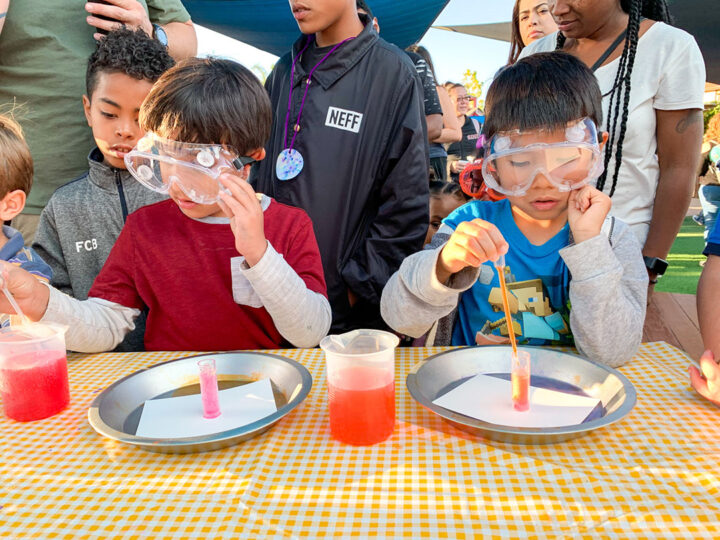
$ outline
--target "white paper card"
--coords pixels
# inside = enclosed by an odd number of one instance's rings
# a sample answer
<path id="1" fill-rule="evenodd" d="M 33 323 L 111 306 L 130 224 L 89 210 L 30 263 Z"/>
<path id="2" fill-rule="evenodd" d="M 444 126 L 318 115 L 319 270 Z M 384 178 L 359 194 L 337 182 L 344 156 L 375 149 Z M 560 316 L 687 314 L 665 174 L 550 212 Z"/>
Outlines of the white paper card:
<path id="1" fill-rule="evenodd" d="M 529 393 L 530 411 L 516 411 L 513 407 L 511 382 L 500 378 L 479 374 L 433 401 L 438 406 L 490 423 L 507 426 L 540 428 L 576 425 L 582 422 L 599 403 L 598 399 L 580 396 L 542 388 L 530 387 Z"/>
<path id="2" fill-rule="evenodd" d="M 277 410 L 270 381 L 266 378 L 255 382 L 219 391 L 220 416 L 213 419 L 204 418 L 201 398 L 200 394 L 170 398 L 149 400 L 145 402 L 136 433 L 137 436 L 155 438 L 177 438 L 201 436 L 241 427 L 268 416 Z"/>

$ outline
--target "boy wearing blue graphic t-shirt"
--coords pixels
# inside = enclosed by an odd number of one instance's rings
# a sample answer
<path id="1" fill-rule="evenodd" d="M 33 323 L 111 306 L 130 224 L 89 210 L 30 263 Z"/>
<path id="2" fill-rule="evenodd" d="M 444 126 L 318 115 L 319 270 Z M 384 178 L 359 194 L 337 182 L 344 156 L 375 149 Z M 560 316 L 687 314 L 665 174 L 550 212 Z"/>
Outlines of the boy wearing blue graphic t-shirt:
<path id="1" fill-rule="evenodd" d="M 577 59 L 564 53 L 546 53 L 525 58 L 498 75 L 487 95 L 483 176 L 487 186 L 508 197 L 498 202 L 473 201 L 450 213 L 425 250 L 408 257 L 383 290 L 381 306 L 384 319 L 395 330 L 417 338 L 438 321 L 433 344 L 476 345 L 508 343 L 509 330 L 504 315 L 497 267 L 492 263 L 504 255 L 513 330 L 521 345 L 573 344 L 590 359 L 612 366 L 622 365 L 634 355 L 641 341 L 646 306 L 647 276 L 639 244 L 624 222 L 609 216 L 611 198 L 591 186 L 604 170 L 602 148 L 609 135 L 596 132 L 601 120 L 601 95 L 593 74 Z"/>

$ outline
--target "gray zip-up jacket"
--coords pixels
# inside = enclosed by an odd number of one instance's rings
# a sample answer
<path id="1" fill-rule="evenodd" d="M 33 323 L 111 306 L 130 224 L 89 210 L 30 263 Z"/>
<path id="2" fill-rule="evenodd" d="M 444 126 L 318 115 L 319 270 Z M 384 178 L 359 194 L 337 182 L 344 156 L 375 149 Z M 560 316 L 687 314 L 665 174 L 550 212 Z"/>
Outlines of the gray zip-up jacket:
<path id="1" fill-rule="evenodd" d="M 62 186 L 55 191 L 41 215 L 39 226 L 32 247 L 53 270 L 52 286 L 80 300 L 85 300 L 96 277 L 100 271 L 121 231 L 127 215 L 144 206 L 164 200 L 165 196 L 147 189 L 138 182 L 125 170 L 113 168 L 104 163 L 102 153 L 96 147 L 88 154 L 89 170 L 85 175 Z M 123 341 L 118 350 L 142 350 L 144 323 L 141 319 L 134 331 Z"/>
<path id="2" fill-rule="evenodd" d="M 591 360 L 614 367 L 624 364 L 637 352 L 641 341 L 646 309 L 648 278 L 639 243 L 626 223 L 613 217 L 605 220 L 601 234 L 578 244 L 572 244 L 559 251 L 571 274 L 569 294 L 571 304 L 570 325 L 577 349 Z M 419 337 L 428 331 L 437 322 L 435 333 L 426 345 L 449 345 L 458 304 L 463 293 L 471 288 L 480 275 L 480 268 L 468 267 L 452 276 L 447 284 L 439 283 L 436 273 L 437 257 L 453 231 L 444 224 L 425 249 L 405 259 L 400 268 L 390 279 L 383 291 L 381 301 L 381 312 L 384 319 L 393 330 L 414 337 Z"/>

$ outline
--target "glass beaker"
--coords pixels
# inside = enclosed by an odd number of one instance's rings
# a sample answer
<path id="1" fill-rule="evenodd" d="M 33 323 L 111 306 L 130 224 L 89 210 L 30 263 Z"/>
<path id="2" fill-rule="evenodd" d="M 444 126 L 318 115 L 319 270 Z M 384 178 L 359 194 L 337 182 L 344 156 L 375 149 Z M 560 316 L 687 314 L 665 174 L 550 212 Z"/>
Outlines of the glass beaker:
<path id="1" fill-rule="evenodd" d="M 331 435 L 337 440 L 348 444 L 364 446 L 380 442 L 392 435 L 395 419 L 394 351 L 400 339 L 389 332 L 359 329 L 340 335 L 330 335 L 323 339 L 319 345 L 326 353 L 328 397 Z"/>
<path id="2" fill-rule="evenodd" d="M 0 329 L 0 393 L 5 413 L 8 417 L 21 422 L 37 420 L 52 416 L 63 410 L 68 404 L 70 399 L 64 335 L 67 327 L 51 324 L 31 323 L 26 325 L 11 326 Z"/>

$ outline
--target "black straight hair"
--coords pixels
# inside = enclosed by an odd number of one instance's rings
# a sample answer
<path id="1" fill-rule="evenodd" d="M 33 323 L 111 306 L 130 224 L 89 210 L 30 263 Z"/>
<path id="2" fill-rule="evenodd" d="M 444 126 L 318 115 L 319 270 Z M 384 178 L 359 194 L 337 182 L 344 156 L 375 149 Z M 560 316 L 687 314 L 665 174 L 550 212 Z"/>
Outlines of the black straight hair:
<path id="1" fill-rule="evenodd" d="M 503 69 L 497 76 L 488 90 L 485 105 L 486 116 L 483 132 L 488 140 L 496 133 L 516 129 L 522 130 L 563 128 L 570 122 L 586 117 L 590 118 L 599 126 L 602 120 L 602 97 L 597 81 L 589 68 L 580 60 L 569 54 L 561 52 L 536 53 L 521 59 L 514 64 Z"/>
<path id="2" fill-rule="evenodd" d="M 612 197 L 616 189 L 619 171 L 621 166 L 624 140 L 627 128 L 631 87 L 631 79 L 638 43 L 641 18 L 672 24 L 672 20 L 666 0 L 620 0 L 621 9 L 629 15 L 626 38 L 622 54 L 619 60 L 618 70 L 611 90 L 604 97 L 610 95 L 607 128 L 609 139 L 605 149 L 604 163 L 605 168 L 597 183 L 597 188 L 602 191 L 605 187 L 610 159 L 615 156 L 615 163 L 609 195 Z M 556 48 L 561 51 L 567 38 L 558 31 Z M 620 120 L 618 132 L 618 118 Z"/>
<path id="3" fill-rule="evenodd" d="M 361 10 L 368 16 L 371 21 L 374 17 L 373 13 L 372 11 L 365 0 L 356 0 L 356 9 Z"/>
<path id="4" fill-rule="evenodd" d="M 439 83 L 434 69 L 434 65 L 431 58 L 429 51 L 424 47 L 416 43 L 407 47 L 405 51 L 413 52 L 417 54 L 423 58 L 429 67 L 433 77 L 433 79 L 438 85 Z"/>
<path id="5" fill-rule="evenodd" d="M 86 71 L 86 90 L 88 98 L 91 99 L 101 73 L 121 73 L 139 80 L 146 80 L 153 83 L 168 69 L 173 66 L 175 62 L 164 45 L 149 36 L 141 29 L 134 30 L 124 26 L 109 32 L 104 38 L 97 42 L 96 50 L 90 56 Z"/>
<path id="6" fill-rule="evenodd" d="M 143 129 L 154 132 L 163 137 L 184 142 L 231 145 L 241 156 L 263 147 L 269 137 L 271 125 L 271 106 L 267 92 L 254 74 L 239 63 L 230 60 L 215 58 L 189 58 L 179 63 L 164 74 L 153 87 L 143 103 L 138 120 Z"/>

